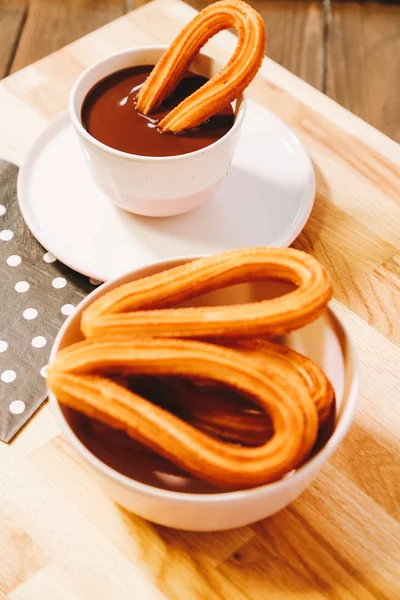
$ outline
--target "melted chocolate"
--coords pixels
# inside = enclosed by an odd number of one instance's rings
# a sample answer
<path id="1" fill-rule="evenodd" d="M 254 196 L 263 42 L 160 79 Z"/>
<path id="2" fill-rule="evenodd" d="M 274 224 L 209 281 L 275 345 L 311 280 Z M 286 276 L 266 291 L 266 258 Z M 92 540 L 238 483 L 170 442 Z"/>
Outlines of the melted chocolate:
<path id="1" fill-rule="evenodd" d="M 128 153 L 146 156 L 168 156 L 181 155 L 201 149 L 215 142 L 228 132 L 234 121 L 234 113 L 230 105 L 196 129 L 186 131 L 181 134 L 161 133 L 156 124 L 174 107 L 200 87 L 208 80 L 204 77 L 188 72 L 168 99 L 151 116 L 144 116 L 135 109 L 135 98 L 141 86 L 153 68 L 152 66 L 136 66 L 119 71 L 101 80 L 89 91 L 83 103 L 81 117 L 83 126 L 93 137 L 110 147 Z"/>

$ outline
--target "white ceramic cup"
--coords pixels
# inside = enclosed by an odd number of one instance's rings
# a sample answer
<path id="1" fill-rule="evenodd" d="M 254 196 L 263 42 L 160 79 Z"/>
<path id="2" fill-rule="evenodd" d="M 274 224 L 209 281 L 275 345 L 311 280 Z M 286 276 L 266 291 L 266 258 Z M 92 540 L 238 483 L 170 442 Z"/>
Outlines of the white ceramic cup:
<path id="1" fill-rule="evenodd" d="M 317 476 L 321 468 L 344 438 L 354 416 L 358 390 L 358 368 L 354 347 L 342 323 L 331 305 L 323 317 L 311 324 L 287 336 L 282 340 L 285 344 L 310 357 L 322 367 L 333 384 L 336 393 L 337 411 L 333 434 L 319 452 L 293 473 L 278 482 L 240 491 L 225 491 L 195 479 L 178 474 L 161 460 L 149 458 L 139 452 L 130 459 L 133 476 L 129 477 L 108 466 L 87 448 L 75 432 L 67 412 L 62 408 L 53 394 L 49 393 L 52 409 L 65 436 L 88 466 L 106 493 L 119 504 L 148 520 L 174 528 L 196 531 L 209 531 L 224 530 L 247 525 L 276 513 L 298 497 Z M 54 360 L 57 351 L 81 339 L 80 322 L 82 311 L 95 299 L 117 286 L 186 262 L 192 258 L 183 258 L 164 261 L 135 271 L 102 285 L 81 302 L 74 314 L 68 318 L 58 334 L 51 353 L 50 362 Z M 258 282 L 235 286 L 204 295 L 196 300 L 198 304 L 223 304 L 258 300 L 264 297 L 276 296 L 276 284 Z"/>
<path id="2" fill-rule="evenodd" d="M 167 157 L 150 157 L 130 154 L 113 149 L 97 140 L 84 129 L 81 119 L 81 111 L 83 102 L 90 89 L 103 78 L 121 69 L 139 65 L 154 65 L 166 50 L 166 46 L 149 46 L 125 50 L 98 62 L 84 71 L 74 84 L 70 96 L 69 109 L 72 122 L 80 140 L 92 174 L 97 184 L 115 204 L 124 209 L 144 216 L 168 216 L 187 212 L 203 204 L 213 196 L 221 184 L 232 160 L 246 108 L 243 94 L 235 102 L 235 122 L 231 129 L 220 139 L 203 149 L 182 155 Z M 199 54 L 193 62 L 190 68 L 195 72 L 210 78 L 220 70 L 221 65 L 206 55 Z"/>

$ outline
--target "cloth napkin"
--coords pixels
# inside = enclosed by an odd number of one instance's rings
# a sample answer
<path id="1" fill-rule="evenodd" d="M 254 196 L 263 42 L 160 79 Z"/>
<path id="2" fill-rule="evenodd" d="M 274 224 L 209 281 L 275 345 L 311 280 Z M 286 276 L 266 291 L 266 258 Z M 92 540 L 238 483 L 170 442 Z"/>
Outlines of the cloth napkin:
<path id="1" fill-rule="evenodd" d="M 18 167 L 0 159 L 0 368 L 0 441 L 9 442 L 35 412 L 46 398 L 45 373 L 50 351 L 57 332 L 68 315 L 72 313 L 79 302 L 100 283 L 88 279 L 63 265 L 41 246 L 27 228 L 20 212 L 17 197 L 17 185 Z"/>

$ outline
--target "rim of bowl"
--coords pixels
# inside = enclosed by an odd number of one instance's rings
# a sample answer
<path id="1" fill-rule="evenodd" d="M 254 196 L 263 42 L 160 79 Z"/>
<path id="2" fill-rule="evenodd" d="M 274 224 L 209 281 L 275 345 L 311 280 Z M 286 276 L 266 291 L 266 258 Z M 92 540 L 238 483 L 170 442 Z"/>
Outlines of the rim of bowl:
<path id="1" fill-rule="evenodd" d="M 117 471 L 103 462 L 84 445 L 66 420 L 55 395 L 48 389 L 48 395 L 52 409 L 62 432 L 81 456 L 96 470 L 108 478 L 127 488 L 145 495 L 171 500 L 194 503 L 212 503 L 244 498 L 255 497 L 263 494 L 267 490 L 274 490 L 280 487 L 283 492 L 294 480 L 305 477 L 319 463 L 319 468 L 327 461 L 343 440 L 352 422 L 358 401 L 359 381 L 359 363 L 355 345 L 337 311 L 330 302 L 327 309 L 336 319 L 343 331 L 345 343 L 348 351 L 348 358 L 354 375 L 348 385 L 348 399 L 333 433 L 327 442 L 318 453 L 294 471 L 289 477 L 250 488 L 232 491 L 208 493 L 198 493 L 182 492 L 160 488 L 135 480 Z M 121 280 L 134 275 L 139 271 L 156 266 L 166 266 L 173 262 L 184 261 L 188 262 L 209 255 L 196 255 L 194 256 L 178 256 L 149 263 L 106 282 L 93 291 L 78 304 L 74 313 L 68 317 L 60 329 L 53 344 L 50 355 L 49 364 L 53 362 L 59 346 L 77 312 L 81 310 L 96 297 L 101 295 Z"/>
<path id="2" fill-rule="evenodd" d="M 71 89 L 69 97 L 69 111 L 70 117 L 74 126 L 77 130 L 87 141 L 101 150 L 112 155 L 126 160 L 144 162 L 156 162 L 177 161 L 200 155 L 224 142 L 227 138 L 231 137 L 242 124 L 247 108 L 247 101 L 244 93 L 239 94 L 238 99 L 241 99 L 241 105 L 235 118 L 233 126 L 220 138 L 208 146 L 195 151 L 179 155 L 167 156 L 148 156 L 129 153 L 115 149 L 99 141 L 84 128 L 80 117 L 75 109 L 75 98 L 78 88 L 85 77 L 102 64 L 106 64 L 112 59 L 118 56 L 128 55 L 133 52 L 147 50 L 165 50 L 169 47 L 166 45 L 146 45 L 126 49 L 120 52 L 116 52 L 94 63 L 85 69 L 77 79 Z M 212 57 L 203 53 L 198 54 L 210 59 L 220 67 L 220 63 Z M 83 101 L 80 106 L 82 109 Z"/>

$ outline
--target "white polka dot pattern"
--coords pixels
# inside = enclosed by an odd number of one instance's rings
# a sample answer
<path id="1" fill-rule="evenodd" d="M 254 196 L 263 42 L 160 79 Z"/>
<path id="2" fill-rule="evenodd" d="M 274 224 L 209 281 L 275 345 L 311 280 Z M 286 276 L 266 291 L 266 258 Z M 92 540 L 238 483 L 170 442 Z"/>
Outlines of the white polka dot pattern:
<path id="1" fill-rule="evenodd" d="M 0 159 L 0 249 L 4 250 L 0 258 L 0 279 L 1 285 L 0 318 L 0 443 L 8 443 L 40 405 L 46 396 L 46 380 L 48 355 L 55 337 L 66 318 L 75 313 L 77 304 L 94 288 L 87 277 L 79 275 L 60 263 L 51 251 L 43 248 L 31 234 L 18 210 L 17 187 L 18 168 Z"/>
<path id="2" fill-rule="evenodd" d="M 5 383 L 11 383 L 16 380 L 16 375 L 15 371 L 10 369 L 11 370 L 6 370 L 2 372 L 1 376 L 1 380 Z"/>
<path id="3" fill-rule="evenodd" d="M 65 287 L 67 284 L 67 282 L 65 278 L 63 277 L 56 277 L 52 282 L 52 286 L 56 289 L 60 289 Z"/>
<path id="4" fill-rule="evenodd" d="M 7 258 L 7 265 L 11 267 L 19 266 L 21 264 L 22 260 L 20 256 L 16 255 L 12 255 Z"/>
<path id="5" fill-rule="evenodd" d="M 14 235 L 14 233 L 10 230 L 5 229 L 5 230 L 0 231 L 0 240 L 3 241 L 9 241 L 13 239 Z"/>
<path id="6" fill-rule="evenodd" d="M 61 313 L 66 316 L 72 315 L 75 310 L 75 306 L 72 304 L 66 304 L 61 307 Z"/>
<path id="7" fill-rule="evenodd" d="M 21 414 L 25 411 L 26 406 L 24 402 L 20 400 L 15 400 L 9 404 L 9 410 L 11 413 L 16 415 Z"/>
<path id="8" fill-rule="evenodd" d="M 36 318 L 38 314 L 38 311 L 34 308 L 28 308 L 23 311 L 23 317 L 27 320 L 32 320 Z"/>
<path id="9" fill-rule="evenodd" d="M 55 256 L 51 253 L 50 252 L 46 252 L 43 257 L 43 260 L 47 263 L 49 264 L 55 262 L 56 260 Z"/>
<path id="10" fill-rule="evenodd" d="M 20 293 L 23 293 L 29 290 L 30 286 L 28 282 L 24 281 L 18 281 L 15 286 L 15 290 Z"/>
<path id="11" fill-rule="evenodd" d="M 45 346 L 47 342 L 46 338 L 43 336 L 37 336 L 32 339 L 32 346 L 35 348 L 41 348 Z"/>

